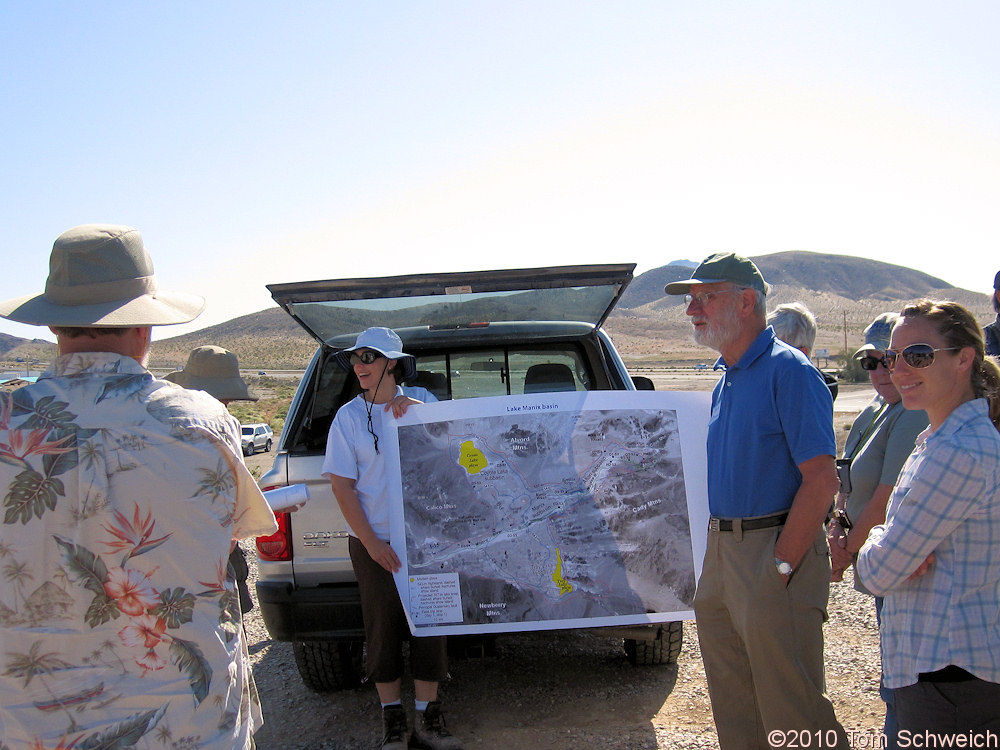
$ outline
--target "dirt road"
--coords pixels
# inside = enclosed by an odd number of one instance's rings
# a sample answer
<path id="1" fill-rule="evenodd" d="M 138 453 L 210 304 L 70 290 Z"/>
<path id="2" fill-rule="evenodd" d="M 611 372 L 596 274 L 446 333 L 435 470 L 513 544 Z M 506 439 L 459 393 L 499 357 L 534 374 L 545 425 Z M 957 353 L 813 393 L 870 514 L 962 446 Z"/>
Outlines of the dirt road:
<path id="1" fill-rule="evenodd" d="M 619 643 L 598 635 L 564 632 L 500 636 L 495 657 L 452 660 L 450 681 L 441 686 L 450 728 L 470 748 L 517 750 L 665 750 L 718 747 L 694 624 L 688 621 L 679 664 L 662 667 L 632 667 L 627 661 Z M 262 700 L 266 723 L 255 739 L 260 750 L 366 750 L 377 746 L 380 729 L 377 699 L 372 685 L 322 695 L 307 690 L 298 677 L 290 644 L 271 642 L 256 611 L 248 616 L 247 628 L 255 678 Z M 842 723 L 856 738 L 854 747 L 870 747 L 882 720 L 882 705 L 878 697 L 878 641 L 872 602 L 843 584 L 833 584 L 829 622 L 826 627 L 828 689 Z M 404 701 L 411 706 L 412 692 L 405 690 Z"/>

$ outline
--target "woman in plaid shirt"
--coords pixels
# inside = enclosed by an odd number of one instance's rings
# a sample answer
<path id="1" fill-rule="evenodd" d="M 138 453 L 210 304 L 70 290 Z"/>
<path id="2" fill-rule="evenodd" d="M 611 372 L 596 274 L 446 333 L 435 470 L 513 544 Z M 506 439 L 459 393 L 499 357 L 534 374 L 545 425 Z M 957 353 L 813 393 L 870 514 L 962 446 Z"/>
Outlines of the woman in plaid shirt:
<path id="1" fill-rule="evenodd" d="M 885 598 L 881 628 L 881 646 L 885 684 L 895 690 L 900 731 L 944 733 L 1000 731 L 1000 421 L 1000 369 L 993 359 L 984 357 L 984 332 L 970 313 L 957 303 L 922 300 L 904 308 L 893 329 L 885 360 L 906 409 L 925 409 L 931 424 L 921 435 L 898 480 L 889 503 L 886 524 L 874 527 L 855 564 L 864 586 Z"/>

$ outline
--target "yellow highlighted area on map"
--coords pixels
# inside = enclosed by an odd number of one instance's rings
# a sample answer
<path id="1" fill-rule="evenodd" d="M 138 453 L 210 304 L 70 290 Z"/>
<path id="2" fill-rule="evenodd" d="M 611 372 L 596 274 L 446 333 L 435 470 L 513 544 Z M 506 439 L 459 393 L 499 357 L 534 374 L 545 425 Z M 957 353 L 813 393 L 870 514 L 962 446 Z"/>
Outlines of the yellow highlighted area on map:
<path id="1" fill-rule="evenodd" d="M 484 454 L 476 448 L 473 440 L 462 442 L 460 449 L 459 463 L 466 469 L 469 474 L 475 474 L 483 470 L 488 466 L 488 462 Z"/>
<path id="2" fill-rule="evenodd" d="M 572 592 L 573 588 L 571 584 L 567 580 L 562 577 L 562 562 L 561 553 L 558 547 L 555 550 L 557 558 L 556 569 L 552 576 L 552 578 L 560 590 L 560 595 L 564 595 Z"/>

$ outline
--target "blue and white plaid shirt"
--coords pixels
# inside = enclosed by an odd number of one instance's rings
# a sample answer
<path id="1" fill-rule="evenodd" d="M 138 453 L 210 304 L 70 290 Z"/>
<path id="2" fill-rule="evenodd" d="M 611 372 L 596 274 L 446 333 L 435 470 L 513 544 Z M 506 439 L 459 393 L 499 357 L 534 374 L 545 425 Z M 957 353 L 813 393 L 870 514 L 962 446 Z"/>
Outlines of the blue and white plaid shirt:
<path id="1" fill-rule="evenodd" d="M 874 527 L 858 558 L 856 568 L 865 586 L 875 594 L 885 596 L 881 629 L 882 663 L 886 687 L 897 688 L 916 683 L 919 674 L 954 664 L 987 681 L 1000 682 L 1000 434 L 989 420 L 987 401 L 979 399 L 961 404 L 936 431 L 924 430 L 903 469 L 889 502 L 886 524 Z M 936 560 L 925 574 L 910 581 L 909 575 L 933 552 Z"/>

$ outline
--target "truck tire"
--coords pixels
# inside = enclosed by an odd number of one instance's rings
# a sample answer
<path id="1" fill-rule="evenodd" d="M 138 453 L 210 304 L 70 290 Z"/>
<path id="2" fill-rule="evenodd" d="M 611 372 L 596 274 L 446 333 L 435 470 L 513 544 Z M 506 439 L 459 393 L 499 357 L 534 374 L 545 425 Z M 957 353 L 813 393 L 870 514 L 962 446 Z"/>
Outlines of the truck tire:
<path id="1" fill-rule="evenodd" d="M 646 666 L 676 663 L 681 651 L 683 632 L 682 622 L 675 621 L 662 624 L 656 638 L 652 640 L 624 639 L 624 648 L 628 661 L 632 664 L 638 666 Z"/>
<path id="2" fill-rule="evenodd" d="M 293 652 L 297 669 L 305 685 L 310 689 L 317 692 L 327 692 L 355 687 L 360 684 L 363 674 L 363 643 L 359 641 L 311 641 L 309 642 L 293 642 Z"/>

